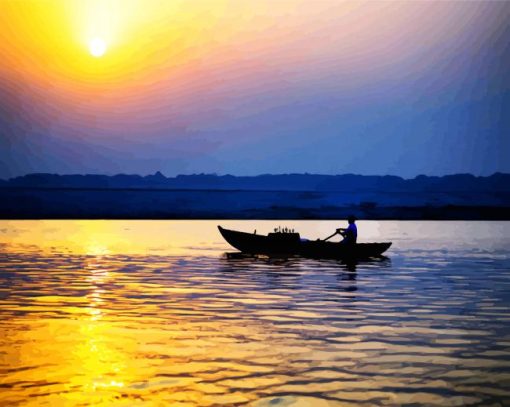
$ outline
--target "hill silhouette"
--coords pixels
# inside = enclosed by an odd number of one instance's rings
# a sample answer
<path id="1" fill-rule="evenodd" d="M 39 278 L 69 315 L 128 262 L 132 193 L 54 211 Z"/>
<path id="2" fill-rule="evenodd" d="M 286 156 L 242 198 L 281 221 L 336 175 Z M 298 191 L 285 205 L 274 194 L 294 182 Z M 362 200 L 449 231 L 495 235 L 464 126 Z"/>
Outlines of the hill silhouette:
<path id="1" fill-rule="evenodd" d="M 460 174 L 440 176 L 432 176 L 420 175 L 412 179 L 406 179 L 396 176 L 368 176 L 351 174 L 337 175 L 293 174 L 246 176 L 242 176 L 207 174 L 179 175 L 175 177 L 166 177 L 159 171 L 154 174 L 145 176 L 121 174 L 111 176 L 90 174 L 84 175 L 64 175 L 41 173 L 35 173 L 0 181 L 0 187 L 48 188 L 99 189 L 177 189 L 271 191 L 395 191 L 434 191 L 438 192 L 461 191 L 471 192 L 476 191 L 510 191 L 510 174 L 497 173 L 486 177 L 479 177 L 469 174 Z"/>

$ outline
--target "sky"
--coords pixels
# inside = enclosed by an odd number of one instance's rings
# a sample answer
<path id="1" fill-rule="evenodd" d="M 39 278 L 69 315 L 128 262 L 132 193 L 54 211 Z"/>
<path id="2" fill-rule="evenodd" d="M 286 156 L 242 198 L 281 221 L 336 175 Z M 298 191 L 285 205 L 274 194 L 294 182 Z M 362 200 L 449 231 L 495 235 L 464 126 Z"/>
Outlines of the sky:
<path id="1" fill-rule="evenodd" d="M 510 8 L 510 1 L 419 1 L 255 0 L 251 1 L 199 0 L 2 0 L 0 19 L 0 179 L 36 172 L 60 173 L 149 174 L 159 171 L 168 176 L 196 173 L 251 175 L 272 173 L 369 174 L 413 177 L 419 174 L 435 175 L 466 173 L 481 175 L 510 171 Z"/>

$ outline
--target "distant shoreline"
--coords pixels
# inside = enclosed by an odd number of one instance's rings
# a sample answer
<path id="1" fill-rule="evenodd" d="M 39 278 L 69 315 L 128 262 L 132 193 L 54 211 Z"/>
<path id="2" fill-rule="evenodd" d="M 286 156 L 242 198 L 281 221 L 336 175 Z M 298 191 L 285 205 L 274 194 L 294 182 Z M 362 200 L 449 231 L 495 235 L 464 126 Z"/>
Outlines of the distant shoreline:
<path id="1" fill-rule="evenodd" d="M 0 219 L 156 219 L 190 219 L 205 220 L 217 219 L 318 220 L 334 220 L 343 219 L 352 214 L 363 220 L 510 220 L 510 193 L 505 191 L 480 193 L 431 191 L 357 191 L 353 192 L 335 191 L 302 191 L 190 189 L 91 188 L 50 188 L 2 187 L 0 191 Z"/>

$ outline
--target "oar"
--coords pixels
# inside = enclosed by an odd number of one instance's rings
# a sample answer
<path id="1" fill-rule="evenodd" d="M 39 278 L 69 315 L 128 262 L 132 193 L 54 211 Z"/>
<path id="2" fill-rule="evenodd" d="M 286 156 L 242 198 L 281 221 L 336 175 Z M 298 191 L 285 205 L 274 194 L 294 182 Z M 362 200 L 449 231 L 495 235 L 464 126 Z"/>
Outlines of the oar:
<path id="1" fill-rule="evenodd" d="M 337 231 L 328 237 L 323 240 L 324 241 L 326 241 L 333 237 L 339 233 L 338 229 Z"/>

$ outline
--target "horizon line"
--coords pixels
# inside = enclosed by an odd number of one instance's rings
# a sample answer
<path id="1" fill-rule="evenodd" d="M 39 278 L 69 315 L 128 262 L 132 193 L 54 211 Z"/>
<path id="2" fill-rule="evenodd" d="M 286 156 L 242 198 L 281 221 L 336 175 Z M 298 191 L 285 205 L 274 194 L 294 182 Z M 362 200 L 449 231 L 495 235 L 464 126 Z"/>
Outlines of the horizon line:
<path id="1" fill-rule="evenodd" d="M 510 175 L 509 173 L 497 171 L 489 175 L 477 175 L 467 172 L 451 173 L 439 175 L 435 175 L 419 174 L 413 177 L 407 178 L 399 175 L 389 174 L 361 174 L 349 172 L 345 173 L 330 174 L 310 173 L 306 172 L 300 173 L 296 172 L 282 173 L 263 173 L 255 175 L 236 175 L 228 173 L 224 174 L 219 174 L 215 172 L 210 173 L 200 172 L 202 173 L 178 174 L 171 176 L 166 176 L 159 170 L 153 173 L 144 175 L 135 173 L 117 173 L 113 174 L 103 173 L 64 173 L 42 172 L 33 172 L 7 178 L 0 178 L 1 181 L 10 181 L 19 178 L 36 175 L 65 176 L 98 176 L 113 177 L 121 175 L 128 176 L 137 176 L 142 178 L 158 176 L 167 179 L 174 179 L 178 177 L 195 176 L 227 177 L 242 178 L 255 178 L 265 176 L 323 176 L 327 177 L 348 176 L 373 177 L 394 177 L 406 180 L 413 180 L 420 177 L 439 178 L 464 175 L 470 176 L 476 178 L 489 178 L 498 175 Z"/>

